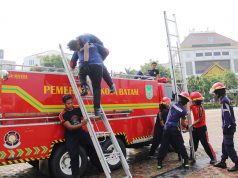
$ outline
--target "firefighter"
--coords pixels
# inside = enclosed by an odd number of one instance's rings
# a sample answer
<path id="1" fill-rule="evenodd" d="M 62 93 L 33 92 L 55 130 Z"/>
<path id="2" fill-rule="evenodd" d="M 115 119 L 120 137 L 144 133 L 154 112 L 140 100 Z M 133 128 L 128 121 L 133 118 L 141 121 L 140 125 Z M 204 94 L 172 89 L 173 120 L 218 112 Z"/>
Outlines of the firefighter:
<path id="1" fill-rule="evenodd" d="M 110 93 L 114 93 L 116 90 L 115 84 L 114 84 L 110 75 L 105 65 L 103 65 L 103 78 L 104 80 L 107 84 L 110 90 Z M 88 94 L 86 81 L 86 75 L 87 77 L 86 73 L 82 73 L 82 70 L 80 74 L 81 76 L 81 83 L 82 91 L 81 96 L 86 96 Z M 74 52 L 71 59 L 70 65 L 73 70 L 76 66 L 76 62 L 79 58 L 78 53 L 78 51 L 74 51 Z M 71 41 L 73 42 L 71 43 L 76 43 L 76 40 L 75 42 Z M 71 44 L 74 45 L 76 44 Z M 71 46 L 70 44 L 69 46 Z M 105 55 L 104 57 L 106 57 Z"/>
<path id="2" fill-rule="evenodd" d="M 77 51 L 77 53 L 80 60 L 80 71 L 79 76 L 81 85 L 83 92 L 84 93 L 80 95 L 87 95 L 86 77 L 88 74 L 92 82 L 93 92 L 93 96 L 94 100 L 93 100 L 95 116 L 100 117 L 101 111 L 100 107 L 101 95 L 101 82 L 103 74 L 103 58 L 95 44 L 91 43 L 87 40 L 83 40 L 88 38 L 82 35 L 78 40 L 71 40 L 68 44 L 69 49 L 75 51 Z M 75 66 L 78 59 L 78 58 L 72 58 L 71 61 L 74 65 Z M 80 42 L 80 38 L 82 39 Z M 73 68 L 72 64 L 71 67 Z"/>
<path id="3" fill-rule="evenodd" d="M 170 98 L 166 97 L 163 97 L 161 102 L 159 106 L 159 111 L 157 115 L 156 122 L 154 127 L 154 131 L 152 145 L 150 149 L 149 156 L 153 156 L 155 152 L 155 151 L 160 143 L 162 138 L 164 125 L 166 121 L 169 109 L 169 107 L 171 102 Z"/>
<path id="4" fill-rule="evenodd" d="M 186 118 L 187 113 L 186 108 L 187 103 L 190 101 L 189 94 L 188 92 L 183 92 L 178 95 L 179 97 L 179 101 L 171 106 L 168 113 L 167 120 L 164 127 L 163 135 L 158 157 L 158 164 L 157 168 L 160 169 L 163 167 L 162 162 L 165 157 L 166 156 L 169 144 L 172 143 L 174 144 L 179 154 L 182 156 L 183 160 L 183 165 L 184 169 L 189 167 L 188 160 L 188 155 L 185 147 L 183 138 L 179 128 L 180 119 L 182 119 L 181 123 L 184 127 L 188 127 L 186 123 L 184 121 Z"/>
<path id="5" fill-rule="evenodd" d="M 79 35 L 76 39 L 81 42 L 79 43 L 85 44 L 87 42 L 92 43 L 97 47 L 98 51 L 101 56 L 103 61 L 104 61 L 109 54 L 109 50 L 106 48 L 105 48 L 103 43 L 99 38 L 92 34 L 86 33 L 88 34 Z M 114 93 L 116 91 L 115 84 L 114 84 L 110 75 L 105 65 L 103 65 L 103 78 L 109 87 L 110 91 L 110 93 Z M 86 91 L 85 96 L 87 93 Z M 85 79 L 86 80 L 86 76 Z M 86 81 L 84 82 L 86 83 Z"/>
<path id="6" fill-rule="evenodd" d="M 148 75 L 156 78 L 157 80 L 160 76 L 159 71 L 157 68 L 156 70 L 157 64 L 156 62 L 152 62 L 151 64 L 151 68 L 152 69 L 148 70 Z"/>
<path id="7" fill-rule="evenodd" d="M 206 118 L 205 111 L 202 105 L 202 100 L 203 102 L 204 98 L 199 92 L 195 91 L 190 94 L 190 97 L 192 101 L 190 108 L 192 112 L 194 117 L 194 121 L 192 125 L 193 126 L 192 137 L 193 135 L 194 148 L 196 153 L 198 146 L 200 140 L 201 143 L 205 151 L 210 158 L 210 164 L 215 164 L 216 162 L 216 156 L 212 147 L 209 142 L 208 137 L 208 135 L 206 123 Z"/>
<path id="8" fill-rule="evenodd" d="M 70 160 L 72 174 L 73 178 L 79 178 L 80 173 L 79 164 L 79 145 L 81 145 L 85 150 L 90 158 L 91 162 L 101 170 L 101 166 L 90 136 L 88 132 L 84 131 L 82 127 L 87 124 L 87 120 L 83 119 L 83 116 L 80 109 L 73 106 L 73 103 L 72 96 L 68 94 L 62 97 L 62 100 L 65 106 L 65 109 L 60 113 L 59 118 L 61 122 L 65 128 L 65 138 L 66 148 L 69 153 L 71 161 Z"/>
<path id="9" fill-rule="evenodd" d="M 223 133 L 222 152 L 221 161 L 214 165 L 216 167 L 227 169 L 226 160 L 229 156 L 230 158 L 235 165 L 227 170 L 230 172 L 237 171 L 238 171 L 238 157 L 236 152 L 234 148 L 234 134 L 236 131 L 236 124 L 235 119 L 234 112 L 229 99 L 226 95 L 226 88 L 222 83 L 218 82 L 211 87 L 210 93 L 214 93 L 221 105 L 222 115 L 222 125 Z"/>

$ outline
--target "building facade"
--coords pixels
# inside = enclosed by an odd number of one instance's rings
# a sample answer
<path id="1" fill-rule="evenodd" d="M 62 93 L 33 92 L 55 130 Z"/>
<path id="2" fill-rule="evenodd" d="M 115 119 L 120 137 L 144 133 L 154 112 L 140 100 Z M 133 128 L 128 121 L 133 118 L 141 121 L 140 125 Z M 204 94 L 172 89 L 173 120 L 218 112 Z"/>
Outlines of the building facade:
<path id="1" fill-rule="evenodd" d="M 228 69 L 235 73 L 238 77 L 238 42 L 214 32 L 203 32 L 199 33 L 190 33 L 181 44 L 180 54 L 181 56 L 181 60 L 182 66 L 184 66 L 186 77 L 188 77 L 192 75 L 199 76 L 206 72 L 209 68 L 215 64 L 217 64 L 223 68 Z"/>
<path id="2" fill-rule="evenodd" d="M 47 56 L 57 55 L 61 55 L 62 54 L 58 51 L 54 50 L 49 50 L 44 52 L 31 55 L 24 58 L 23 66 L 27 66 L 23 68 L 25 69 L 23 70 L 29 70 L 32 68 L 30 67 L 37 66 L 43 66 L 43 61 L 42 59 Z M 71 59 L 72 54 L 65 53 L 65 57 L 68 59 Z"/>

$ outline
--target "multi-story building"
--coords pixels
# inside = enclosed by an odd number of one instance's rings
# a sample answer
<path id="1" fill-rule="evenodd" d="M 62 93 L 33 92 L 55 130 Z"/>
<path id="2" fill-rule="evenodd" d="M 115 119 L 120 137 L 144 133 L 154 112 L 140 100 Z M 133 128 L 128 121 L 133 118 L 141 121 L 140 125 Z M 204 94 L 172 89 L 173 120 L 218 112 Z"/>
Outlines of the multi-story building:
<path id="1" fill-rule="evenodd" d="M 197 75 L 199 76 L 208 70 L 212 65 L 217 64 L 223 68 L 228 69 L 234 72 L 238 77 L 238 42 L 233 40 L 229 38 L 214 32 L 200 32 L 198 33 L 190 33 L 181 44 L 181 50 L 180 50 L 182 66 L 185 66 L 185 71 L 186 77 L 193 75 Z"/>
<path id="2" fill-rule="evenodd" d="M 15 70 L 16 66 L 15 67 L 16 63 L 15 61 L 7 60 L 4 59 L 4 50 L 2 49 L 0 49 L 0 70 Z"/>
<path id="3" fill-rule="evenodd" d="M 43 66 L 43 59 L 45 56 L 60 55 L 62 54 L 58 51 L 54 50 L 48 50 L 50 51 L 46 51 L 41 53 L 34 54 L 26 57 L 24 59 L 23 65 L 26 66 Z M 69 59 L 70 59 L 72 55 L 67 53 L 65 53 L 65 57 Z M 30 70 L 30 67 L 26 67 L 23 69 L 27 70 Z"/>

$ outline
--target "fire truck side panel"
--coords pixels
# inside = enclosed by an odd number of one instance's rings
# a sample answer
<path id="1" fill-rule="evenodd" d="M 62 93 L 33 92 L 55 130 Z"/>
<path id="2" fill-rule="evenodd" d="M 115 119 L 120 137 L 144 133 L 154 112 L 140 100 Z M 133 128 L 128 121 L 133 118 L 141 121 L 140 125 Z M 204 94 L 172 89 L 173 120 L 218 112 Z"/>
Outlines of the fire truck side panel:
<path id="1" fill-rule="evenodd" d="M 10 71 L 9 79 L 1 82 L 0 96 L 1 96 L 0 114 L 2 114 L 2 118 L 0 118 L 0 164 L 8 164 L 21 161 L 27 159 L 42 159 L 48 157 L 54 143 L 63 141 L 63 129 L 59 122 L 58 114 L 64 107 L 61 99 L 64 94 L 73 94 L 73 90 L 69 83 L 67 76 L 62 74 L 48 74 L 33 72 L 28 72 Z M 102 105 L 106 113 L 115 134 L 123 137 L 127 145 L 148 141 L 152 138 L 153 132 L 154 120 L 158 111 L 158 102 L 165 94 L 163 88 L 163 84 L 159 84 L 155 81 L 122 79 L 114 78 L 113 80 L 116 85 L 116 92 L 111 94 L 107 85 L 103 80 L 102 87 Z M 89 111 L 92 111 L 92 101 L 85 100 L 85 104 Z M 98 120 L 94 127 L 103 130 L 102 124 Z"/>

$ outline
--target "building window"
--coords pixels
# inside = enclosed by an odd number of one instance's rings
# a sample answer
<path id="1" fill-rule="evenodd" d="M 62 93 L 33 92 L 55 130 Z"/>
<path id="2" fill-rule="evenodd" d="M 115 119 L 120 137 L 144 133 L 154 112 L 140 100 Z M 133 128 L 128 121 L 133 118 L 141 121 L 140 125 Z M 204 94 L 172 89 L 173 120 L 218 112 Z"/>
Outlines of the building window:
<path id="1" fill-rule="evenodd" d="M 213 60 L 209 61 L 195 61 L 195 68 L 196 74 L 201 74 L 205 72 L 210 67 L 216 63 L 218 64 L 225 69 L 230 69 L 230 60 Z"/>
<path id="2" fill-rule="evenodd" d="M 202 57 L 203 55 L 203 53 L 196 53 L 196 57 Z"/>
<path id="3" fill-rule="evenodd" d="M 212 52 L 205 52 L 205 56 L 212 56 Z"/>
<path id="4" fill-rule="evenodd" d="M 238 73 L 238 59 L 235 59 L 234 62 L 235 73 Z"/>
<path id="5" fill-rule="evenodd" d="M 186 62 L 186 74 L 189 75 L 193 75 L 193 71 L 192 62 Z"/>
<path id="6" fill-rule="evenodd" d="M 229 56 L 229 52 L 227 51 L 223 51 L 222 54 L 223 55 L 227 56 L 228 54 Z"/>
<path id="7" fill-rule="evenodd" d="M 29 65 L 34 65 L 34 60 L 29 60 Z"/>
<path id="8" fill-rule="evenodd" d="M 213 55 L 216 56 L 220 56 L 221 54 L 221 52 L 214 52 Z"/>

